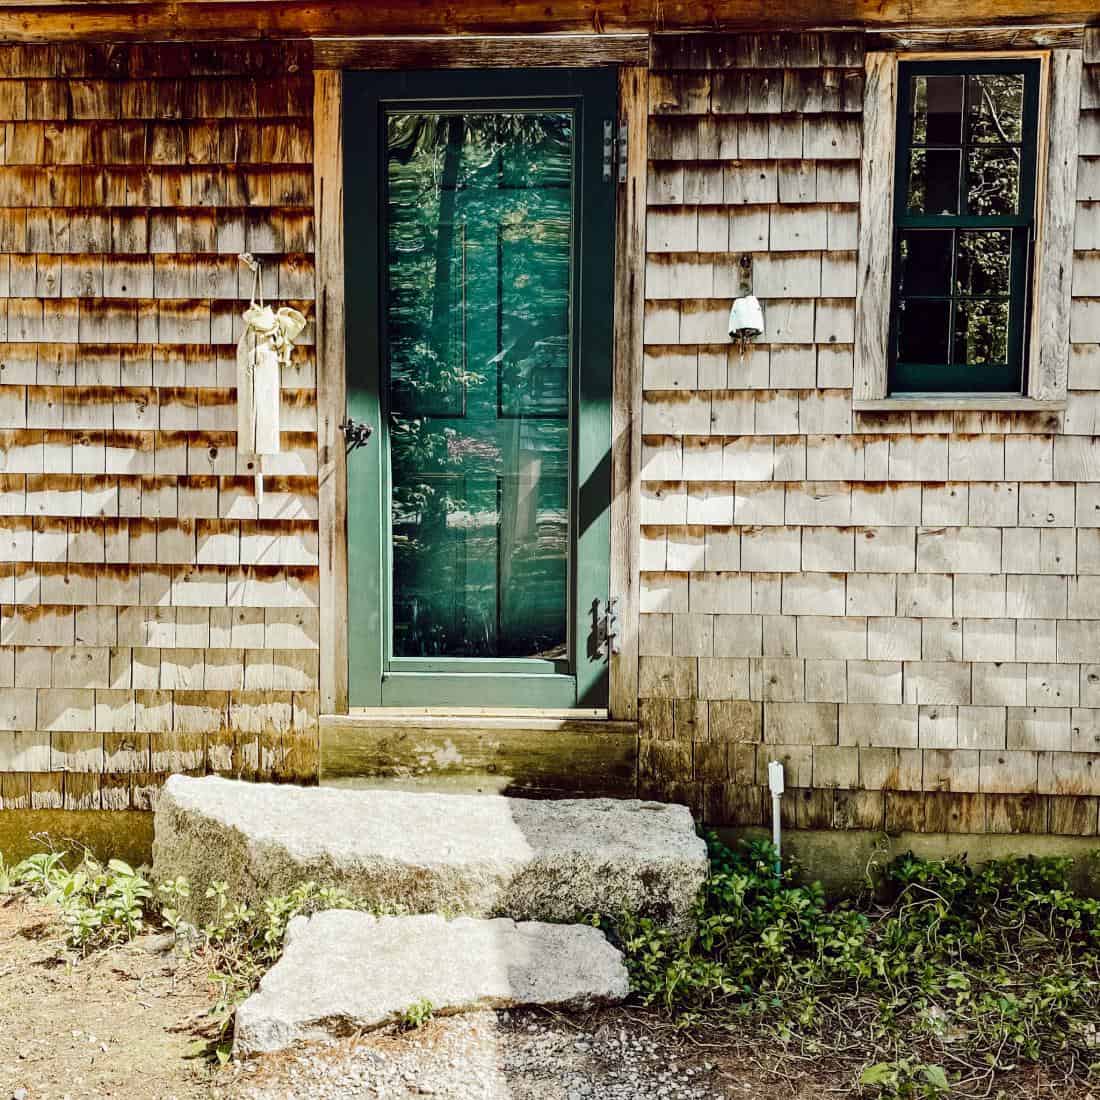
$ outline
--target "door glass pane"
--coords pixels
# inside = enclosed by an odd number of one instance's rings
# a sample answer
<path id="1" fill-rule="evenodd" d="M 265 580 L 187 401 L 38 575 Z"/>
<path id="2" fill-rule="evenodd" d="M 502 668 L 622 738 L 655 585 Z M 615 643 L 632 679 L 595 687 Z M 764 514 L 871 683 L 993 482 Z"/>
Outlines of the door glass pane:
<path id="1" fill-rule="evenodd" d="M 569 479 L 574 140 L 572 111 L 515 111 L 460 114 L 443 111 L 393 112 L 386 115 L 386 238 L 385 351 L 388 368 L 392 550 L 392 652 L 395 657 L 565 657 L 567 646 L 570 509 Z"/>

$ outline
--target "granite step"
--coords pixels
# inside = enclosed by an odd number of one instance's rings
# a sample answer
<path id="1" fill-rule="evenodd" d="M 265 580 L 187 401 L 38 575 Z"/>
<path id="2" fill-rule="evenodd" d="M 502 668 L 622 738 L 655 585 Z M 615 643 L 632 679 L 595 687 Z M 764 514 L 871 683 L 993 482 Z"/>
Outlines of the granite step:
<path id="1" fill-rule="evenodd" d="M 277 1051 L 298 1042 L 357 1033 L 397 1021 L 414 1005 L 440 1015 L 479 1009 L 496 1009 L 533 1005 L 577 1010 L 624 1000 L 630 989 L 622 956 L 598 929 L 588 926 L 460 918 L 448 920 L 436 915 L 377 917 L 355 911 L 331 910 L 290 921 L 283 958 L 264 976 L 259 987 L 236 1011 L 234 1050 L 243 1055 Z"/>
<path id="2" fill-rule="evenodd" d="M 160 881 L 184 874 L 193 886 L 182 916 L 197 923 L 211 916 L 212 902 L 203 895 L 214 880 L 227 881 L 231 898 L 254 904 L 309 880 L 339 887 L 383 911 L 571 922 L 595 912 L 615 916 L 630 912 L 675 925 L 685 922 L 707 871 L 706 850 L 687 807 L 646 801 L 605 799 L 532 800 L 493 795 L 419 793 L 256 784 L 213 777 L 171 776 L 158 797 L 155 811 L 154 876 Z"/>

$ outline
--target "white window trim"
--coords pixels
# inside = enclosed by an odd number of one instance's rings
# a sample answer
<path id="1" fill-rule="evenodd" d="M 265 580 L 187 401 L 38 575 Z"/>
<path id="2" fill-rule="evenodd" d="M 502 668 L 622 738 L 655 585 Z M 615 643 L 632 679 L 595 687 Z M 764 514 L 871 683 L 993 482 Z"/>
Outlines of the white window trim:
<path id="1" fill-rule="evenodd" d="M 898 61 L 906 58 L 941 59 L 959 58 L 959 52 L 909 54 L 876 50 L 867 54 L 863 110 L 864 148 L 861 175 L 853 403 L 857 413 L 939 409 L 1050 411 L 1065 408 L 1068 374 L 1072 268 L 1082 65 L 1081 49 L 974 52 L 973 57 L 1040 58 L 1042 62 L 1036 200 L 1036 247 L 1033 265 L 1032 312 L 1026 369 L 1026 394 L 928 394 L 888 397 L 888 340 L 892 290 L 894 191 Z"/>

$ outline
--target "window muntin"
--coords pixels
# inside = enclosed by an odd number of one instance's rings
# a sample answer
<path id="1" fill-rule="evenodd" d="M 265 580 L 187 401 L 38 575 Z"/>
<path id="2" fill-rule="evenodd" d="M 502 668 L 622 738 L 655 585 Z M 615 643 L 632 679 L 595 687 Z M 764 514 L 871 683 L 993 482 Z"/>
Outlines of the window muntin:
<path id="1" fill-rule="evenodd" d="M 889 392 L 1021 392 L 1024 385 L 1029 276 L 1034 235 L 1036 159 L 1040 63 L 1036 59 L 960 62 L 903 62 L 899 64 L 894 230 L 894 278 L 890 341 Z"/>

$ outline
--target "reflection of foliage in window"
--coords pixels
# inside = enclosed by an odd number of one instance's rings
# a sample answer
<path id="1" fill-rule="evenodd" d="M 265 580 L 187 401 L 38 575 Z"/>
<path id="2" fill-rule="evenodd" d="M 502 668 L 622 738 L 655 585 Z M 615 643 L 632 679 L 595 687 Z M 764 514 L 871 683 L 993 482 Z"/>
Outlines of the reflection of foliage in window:
<path id="1" fill-rule="evenodd" d="M 389 383 L 395 654 L 494 656 L 507 644 L 519 655 L 559 649 L 564 642 L 568 548 L 568 420 L 538 421 L 529 396 L 555 390 L 568 399 L 573 120 L 569 113 L 517 112 L 502 114 L 395 113 L 387 119 L 388 154 L 386 339 Z M 502 253 L 503 234 L 511 238 L 507 256 Z"/>
<path id="2" fill-rule="evenodd" d="M 895 341 L 891 351 L 890 387 L 893 391 L 952 389 L 1012 390 L 1021 383 L 1025 339 L 1028 251 L 1034 220 L 1033 202 L 1039 65 L 1033 61 L 902 62 L 900 67 L 898 188 L 894 219 L 898 234 Z M 982 368 L 972 372 L 958 372 L 957 367 Z"/>

